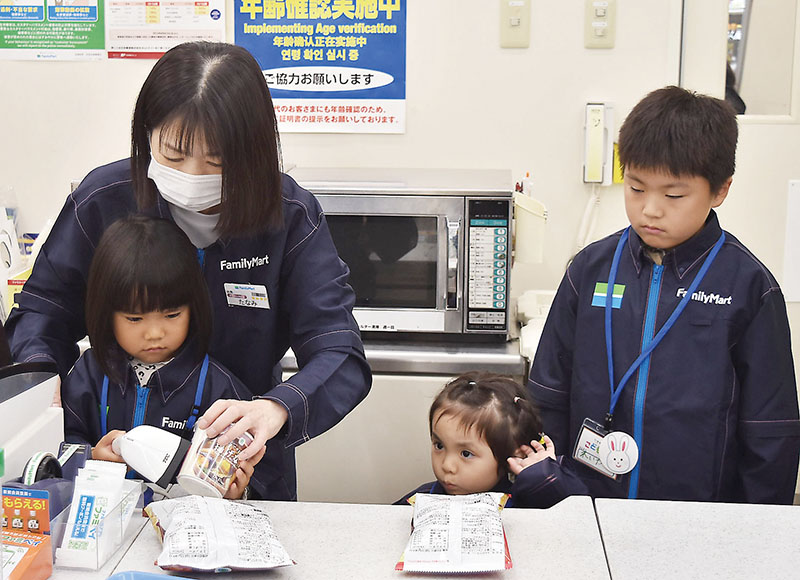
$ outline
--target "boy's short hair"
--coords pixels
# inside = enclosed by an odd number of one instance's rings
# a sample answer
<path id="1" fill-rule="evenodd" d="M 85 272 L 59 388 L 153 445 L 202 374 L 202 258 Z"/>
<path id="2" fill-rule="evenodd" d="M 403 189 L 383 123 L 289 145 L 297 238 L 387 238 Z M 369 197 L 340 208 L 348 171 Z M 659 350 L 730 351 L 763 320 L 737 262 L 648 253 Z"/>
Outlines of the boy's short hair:
<path id="1" fill-rule="evenodd" d="M 621 126 L 619 136 L 619 157 L 622 167 L 635 167 L 643 169 L 664 171 L 675 176 L 699 176 L 707 180 L 713 193 L 717 192 L 734 173 L 738 128 L 736 114 L 733 108 L 725 101 L 686 90 L 676 86 L 669 86 L 651 92 L 636 105 Z"/>

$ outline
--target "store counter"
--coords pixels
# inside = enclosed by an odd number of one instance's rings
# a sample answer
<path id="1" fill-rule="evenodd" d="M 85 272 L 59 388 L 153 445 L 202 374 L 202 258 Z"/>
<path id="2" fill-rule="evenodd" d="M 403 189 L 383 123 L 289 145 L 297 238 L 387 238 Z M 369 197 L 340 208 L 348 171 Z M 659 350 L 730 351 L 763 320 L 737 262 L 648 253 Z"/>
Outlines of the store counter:
<path id="1" fill-rule="evenodd" d="M 502 514 L 513 566 L 512 570 L 479 576 L 512 580 L 516 578 L 582 578 L 623 580 L 688 578 L 795 578 L 800 567 L 800 506 L 781 506 L 610 499 L 570 498 L 547 510 L 509 508 Z M 236 572 L 230 578 L 249 580 L 257 578 L 340 579 L 424 577 L 393 570 L 409 538 L 413 508 L 406 506 L 288 502 L 255 502 L 266 508 L 279 538 L 296 565 L 267 572 Z M 90 572 L 55 568 L 52 579 L 106 579 L 112 572 L 135 571 L 165 575 L 169 574 L 153 564 L 162 546 L 151 526 L 136 522 L 141 531 L 128 549 L 123 549 L 100 571 Z M 173 573 L 188 578 L 207 578 L 209 574 Z"/>
<path id="2" fill-rule="evenodd" d="M 712 579 L 753 578 L 796 578 L 800 572 L 800 506 L 789 506 L 611 499 L 596 499 L 595 506 L 611 575 L 614 580 L 692 578 Z"/>
<path id="3" fill-rule="evenodd" d="M 279 538 L 296 565 L 267 572 L 236 572 L 231 578 L 246 580 L 258 578 L 333 579 L 394 579 L 423 576 L 394 571 L 395 565 L 403 552 L 411 531 L 412 506 L 281 502 L 256 502 L 267 510 Z M 609 578 L 605 559 L 591 499 L 587 497 L 572 497 L 547 510 L 505 509 L 502 516 L 514 568 L 510 570 L 480 577 L 543 579 L 552 578 Z M 148 524 L 121 559 L 113 572 L 140 571 L 158 574 L 168 574 L 153 564 L 162 546 L 154 531 Z M 189 578 L 206 578 L 208 574 L 172 573 Z M 69 577 L 57 569 L 52 577 L 56 580 Z M 100 576 L 85 574 L 84 580 Z"/>

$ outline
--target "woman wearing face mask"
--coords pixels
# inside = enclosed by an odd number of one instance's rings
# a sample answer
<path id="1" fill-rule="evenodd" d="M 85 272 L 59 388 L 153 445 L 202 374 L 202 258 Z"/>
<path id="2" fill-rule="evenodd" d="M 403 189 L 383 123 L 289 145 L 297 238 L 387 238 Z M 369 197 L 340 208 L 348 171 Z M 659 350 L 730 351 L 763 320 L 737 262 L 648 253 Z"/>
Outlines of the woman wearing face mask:
<path id="1" fill-rule="evenodd" d="M 84 304 L 87 274 L 94 250 L 105 228 L 126 214 L 141 213 L 174 220 L 196 246 L 212 303 L 214 318 L 209 352 L 259 396 L 251 401 L 217 400 L 197 423 L 213 437 L 235 421 L 235 425 L 219 438 L 222 444 L 248 430 L 256 439 L 240 456 L 244 459 L 256 455 L 269 439 L 264 458 L 275 477 L 267 484 L 266 499 L 295 499 L 296 487 L 293 447 L 329 429 L 366 396 L 372 379 L 351 309 L 354 302 L 346 265 L 339 259 L 317 200 L 280 171 L 280 150 L 276 120 L 269 92 L 259 65 L 245 49 L 224 43 L 188 43 L 169 50 L 155 65 L 141 89 L 132 119 L 132 157 L 93 170 L 69 197 L 40 252 L 31 274 L 5 327 L 15 361 L 53 360 L 64 377 L 78 357 L 76 342 L 86 335 Z M 296 355 L 301 370 L 284 383 L 278 363 L 290 346 Z"/>

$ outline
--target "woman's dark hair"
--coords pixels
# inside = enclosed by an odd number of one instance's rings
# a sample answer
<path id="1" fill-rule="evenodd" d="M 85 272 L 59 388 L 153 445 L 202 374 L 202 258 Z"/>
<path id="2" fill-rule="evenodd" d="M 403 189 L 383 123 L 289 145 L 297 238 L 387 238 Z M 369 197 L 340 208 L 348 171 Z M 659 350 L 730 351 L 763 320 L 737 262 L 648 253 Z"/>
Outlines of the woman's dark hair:
<path id="1" fill-rule="evenodd" d="M 676 86 L 669 86 L 651 92 L 636 105 L 621 126 L 619 134 L 619 158 L 623 167 L 635 167 L 648 170 L 661 170 L 674 176 L 697 176 L 705 178 L 709 183 L 712 193 L 716 194 L 724 184 L 734 173 L 738 128 L 736 114 L 732 107 L 722 100 L 692 92 Z"/>
<path id="2" fill-rule="evenodd" d="M 192 151 L 195 138 L 204 138 L 208 150 L 222 157 L 222 200 L 217 231 L 223 237 L 247 235 L 282 227 L 282 204 L 280 144 L 275 113 L 269 91 L 260 66 L 246 49 L 226 43 L 193 42 L 178 45 L 165 53 L 156 63 L 144 83 L 137 99 L 132 122 L 132 147 L 131 158 L 133 185 L 140 209 L 154 206 L 158 195 L 155 185 L 147 176 L 151 153 L 150 136 L 154 129 L 161 128 L 161 135 L 174 134 L 181 151 Z"/>
<path id="3" fill-rule="evenodd" d="M 142 313 L 175 308 L 188 305 L 190 309 L 190 335 L 194 337 L 198 361 L 207 352 L 211 334 L 212 312 L 208 291 L 198 260 L 196 250 L 182 230 L 169 220 L 140 216 L 132 216 L 114 222 L 103 234 L 94 254 L 89 271 L 85 309 L 88 335 L 99 365 L 103 372 L 118 382 L 122 381 L 122 366 L 113 363 L 120 360 L 121 350 L 115 338 L 113 327 L 114 312 Z"/>
<path id="4" fill-rule="evenodd" d="M 530 445 L 531 441 L 540 438 L 542 423 L 537 409 L 521 386 L 512 378 L 492 373 L 475 371 L 463 374 L 449 382 L 437 396 L 432 404 L 429 415 L 429 426 L 432 433 L 434 417 L 440 412 L 440 416 L 451 416 L 457 418 L 465 429 L 474 428 L 478 434 L 484 438 L 491 449 L 500 468 L 507 470 L 507 458 L 514 456 L 520 445 Z"/>

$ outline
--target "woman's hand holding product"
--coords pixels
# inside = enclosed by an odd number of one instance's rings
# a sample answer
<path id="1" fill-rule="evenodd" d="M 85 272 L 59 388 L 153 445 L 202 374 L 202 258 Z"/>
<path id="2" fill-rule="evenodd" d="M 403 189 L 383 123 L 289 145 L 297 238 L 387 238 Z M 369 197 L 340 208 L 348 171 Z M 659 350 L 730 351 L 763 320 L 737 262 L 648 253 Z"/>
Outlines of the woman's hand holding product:
<path id="1" fill-rule="evenodd" d="M 197 422 L 198 428 L 205 429 L 208 437 L 215 437 L 231 424 L 231 428 L 219 437 L 219 444 L 223 445 L 233 440 L 248 431 L 253 435 L 254 440 L 239 456 L 241 460 L 246 460 L 254 466 L 263 456 L 263 450 L 266 442 L 277 434 L 288 420 L 288 412 L 283 406 L 274 401 L 266 399 L 257 399 L 252 401 L 228 400 L 217 400 L 203 415 Z M 258 461 L 250 460 L 258 455 Z"/>
<path id="2" fill-rule="evenodd" d="M 519 448 L 518 453 L 524 457 L 510 457 L 507 459 L 510 469 L 515 475 L 519 475 L 524 469 L 547 458 L 556 459 L 556 455 L 554 443 L 547 435 L 542 435 L 543 442 L 532 440 L 530 446 L 524 445 Z"/>

